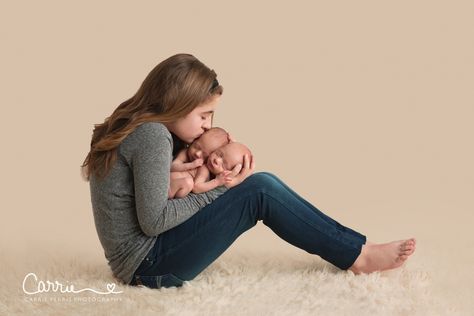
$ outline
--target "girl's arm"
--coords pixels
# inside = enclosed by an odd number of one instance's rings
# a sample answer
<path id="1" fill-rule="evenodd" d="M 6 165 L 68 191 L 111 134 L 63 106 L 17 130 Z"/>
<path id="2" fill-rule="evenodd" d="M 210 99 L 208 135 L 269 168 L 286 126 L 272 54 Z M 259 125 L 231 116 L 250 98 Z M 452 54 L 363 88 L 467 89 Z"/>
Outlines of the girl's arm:
<path id="1" fill-rule="evenodd" d="M 135 205 L 138 222 L 144 234 L 148 236 L 156 236 L 182 223 L 226 191 L 226 187 L 222 186 L 207 192 L 198 194 L 190 193 L 184 198 L 168 199 L 168 190 L 170 186 L 170 171 L 172 155 L 172 140 L 171 135 L 167 129 L 162 123 L 154 122 L 148 122 L 141 125 L 128 137 L 126 146 L 122 147 L 125 156 L 132 170 L 135 190 Z"/>

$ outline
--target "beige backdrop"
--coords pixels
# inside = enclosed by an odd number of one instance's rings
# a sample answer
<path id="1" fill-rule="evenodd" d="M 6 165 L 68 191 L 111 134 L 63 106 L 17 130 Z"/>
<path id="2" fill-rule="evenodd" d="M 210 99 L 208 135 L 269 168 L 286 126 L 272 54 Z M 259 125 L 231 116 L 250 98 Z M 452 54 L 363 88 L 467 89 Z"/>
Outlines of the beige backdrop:
<path id="1" fill-rule="evenodd" d="M 88 151 L 93 124 L 102 122 L 118 104 L 133 95 L 149 71 L 163 59 L 180 52 L 192 53 L 216 72 L 225 92 L 215 118 L 215 125 L 224 127 L 253 150 L 259 171 L 272 171 L 316 206 L 344 224 L 364 233 L 375 243 L 414 236 L 418 239 L 417 252 L 408 264 L 427 267 L 436 276 L 435 287 L 456 304 L 474 304 L 469 299 L 473 289 L 474 238 L 470 228 L 473 223 L 474 161 L 473 135 L 474 87 L 474 6 L 471 1 L 409 1 L 405 2 L 355 1 L 332 2 L 296 1 L 283 4 L 272 1 L 225 2 L 219 1 L 202 1 L 183 4 L 160 1 L 125 4 L 114 1 L 85 1 L 67 4 L 61 1 L 2 2 L 0 12 L 1 48 L 2 134 L 3 197 L 0 242 L 1 251 L 20 260 L 35 260 L 34 252 L 87 254 L 105 261 L 94 227 L 88 185 L 79 177 L 79 167 Z M 299 252 L 292 246 L 284 243 L 260 222 L 257 227 L 243 235 L 231 248 Z"/>

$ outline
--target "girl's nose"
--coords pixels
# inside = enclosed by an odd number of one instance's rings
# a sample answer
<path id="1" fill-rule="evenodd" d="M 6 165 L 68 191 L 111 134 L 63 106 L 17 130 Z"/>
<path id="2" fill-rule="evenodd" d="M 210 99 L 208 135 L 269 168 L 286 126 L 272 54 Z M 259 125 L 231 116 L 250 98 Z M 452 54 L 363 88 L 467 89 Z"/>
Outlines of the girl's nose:
<path id="1" fill-rule="evenodd" d="M 209 130 L 212 126 L 212 121 L 210 117 L 209 117 L 202 126 L 202 127 L 205 131 Z"/>
<path id="2" fill-rule="evenodd" d="M 202 151 L 197 151 L 195 154 L 196 158 L 202 158 Z"/>

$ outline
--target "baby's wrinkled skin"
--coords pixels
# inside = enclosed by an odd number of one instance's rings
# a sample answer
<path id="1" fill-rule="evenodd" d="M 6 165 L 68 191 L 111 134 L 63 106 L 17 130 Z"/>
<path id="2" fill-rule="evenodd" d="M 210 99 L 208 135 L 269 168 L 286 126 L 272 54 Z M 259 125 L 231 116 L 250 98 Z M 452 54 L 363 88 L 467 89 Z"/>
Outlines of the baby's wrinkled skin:
<path id="1" fill-rule="evenodd" d="M 198 193 L 210 190 L 222 184 L 224 175 L 215 180 L 209 181 L 210 175 L 204 163 L 209 155 L 211 153 L 218 148 L 231 142 L 231 137 L 223 128 L 214 127 L 204 133 L 190 145 L 187 149 L 183 149 L 172 162 L 170 176 L 170 187 L 168 193 L 168 198 L 173 198 L 184 197 L 190 192 Z"/>

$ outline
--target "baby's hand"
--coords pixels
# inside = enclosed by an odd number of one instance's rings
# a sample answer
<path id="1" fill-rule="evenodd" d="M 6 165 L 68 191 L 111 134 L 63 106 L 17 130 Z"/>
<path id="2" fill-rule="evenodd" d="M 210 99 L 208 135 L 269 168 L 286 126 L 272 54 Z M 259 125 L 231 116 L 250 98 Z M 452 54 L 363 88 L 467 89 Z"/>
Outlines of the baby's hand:
<path id="1" fill-rule="evenodd" d="M 187 163 L 185 163 L 186 169 L 187 170 L 189 170 L 197 168 L 203 165 L 203 159 L 199 158 L 191 162 Z"/>
<path id="2" fill-rule="evenodd" d="M 216 179 L 219 185 L 226 185 L 224 184 L 229 183 L 232 181 L 232 177 L 230 176 L 229 175 L 233 172 L 229 170 L 227 170 L 222 172 L 216 176 Z"/>
<path id="3" fill-rule="evenodd" d="M 204 162 L 202 158 L 198 158 L 191 162 L 194 166 L 196 168 L 201 166 L 202 164 L 203 166 L 203 162 Z"/>

